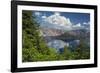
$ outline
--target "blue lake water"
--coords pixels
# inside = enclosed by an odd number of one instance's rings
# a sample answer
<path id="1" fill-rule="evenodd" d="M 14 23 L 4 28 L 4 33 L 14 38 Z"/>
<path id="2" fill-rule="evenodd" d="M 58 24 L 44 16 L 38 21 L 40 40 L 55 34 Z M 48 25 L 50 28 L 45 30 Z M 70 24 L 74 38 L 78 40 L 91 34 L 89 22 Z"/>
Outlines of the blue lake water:
<path id="1" fill-rule="evenodd" d="M 80 41 L 81 40 L 68 40 L 64 41 L 62 40 L 54 39 L 50 41 L 46 44 L 50 47 L 53 48 L 55 48 L 57 52 L 59 52 L 63 51 L 63 50 L 65 46 L 70 47 L 75 47 L 71 49 L 73 49 L 79 45 Z"/>

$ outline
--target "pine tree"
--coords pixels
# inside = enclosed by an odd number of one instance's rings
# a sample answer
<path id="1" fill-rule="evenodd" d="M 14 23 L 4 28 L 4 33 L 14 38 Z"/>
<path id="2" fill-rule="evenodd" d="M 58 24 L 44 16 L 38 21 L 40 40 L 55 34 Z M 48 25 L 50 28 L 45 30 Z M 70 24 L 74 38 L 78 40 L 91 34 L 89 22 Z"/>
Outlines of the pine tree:
<path id="1" fill-rule="evenodd" d="M 65 60 L 70 60 L 71 58 L 72 53 L 71 52 L 67 46 L 65 46 L 64 49 L 63 56 Z"/>
<path id="2" fill-rule="evenodd" d="M 40 36 L 40 29 L 39 25 L 35 19 L 35 15 L 34 17 L 32 11 L 24 11 L 26 10 L 22 11 L 22 42 L 23 40 L 22 45 L 23 43 L 22 49 L 23 47 L 22 52 L 22 56 L 23 62 L 28 62 L 37 61 L 41 61 L 56 60 L 57 59 L 57 55 L 55 51 L 47 46 L 45 41 L 44 40 L 42 36 Z"/>

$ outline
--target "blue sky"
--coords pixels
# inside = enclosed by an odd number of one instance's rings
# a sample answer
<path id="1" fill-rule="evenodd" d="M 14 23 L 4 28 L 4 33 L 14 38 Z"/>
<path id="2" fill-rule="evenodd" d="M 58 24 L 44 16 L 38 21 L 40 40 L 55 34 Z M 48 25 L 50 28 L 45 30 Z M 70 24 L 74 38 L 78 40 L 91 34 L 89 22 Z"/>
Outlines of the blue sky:
<path id="1" fill-rule="evenodd" d="M 73 24 L 81 23 L 82 24 L 85 22 L 89 22 L 90 20 L 90 14 L 88 13 L 78 13 L 72 12 L 74 13 L 70 12 L 59 12 L 61 16 L 63 16 L 70 19 Z M 39 12 L 40 14 L 41 15 L 37 16 L 36 15 L 37 19 L 41 20 L 41 16 L 45 15 L 46 16 L 48 17 L 54 14 L 54 12 L 42 11 L 33 11 L 33 14 L 35 12 Z"/>
<path id="2" fill-rule="evenodd" d="M 37 22 L 41 24 L 40 25 L 41 27 L 56 28 L 69 30 L 84 29 L 90 29 L 90 14 L 88 13 L 82 13 L 68 12 L 53 12 L 49 11 L 51 12 L 45 11 L 33 11 L 33 15 L 35 15 Z"/>
<path id="3" fill-rule="evenodd" d="M 81 23 L 82 24 L 84 22 L 89 22 L 90 20 L 90 15 L 85 13 L 63 13 L 61 14 L 68 18 L 70 18 L 70 19 L 74 24 Z"/>

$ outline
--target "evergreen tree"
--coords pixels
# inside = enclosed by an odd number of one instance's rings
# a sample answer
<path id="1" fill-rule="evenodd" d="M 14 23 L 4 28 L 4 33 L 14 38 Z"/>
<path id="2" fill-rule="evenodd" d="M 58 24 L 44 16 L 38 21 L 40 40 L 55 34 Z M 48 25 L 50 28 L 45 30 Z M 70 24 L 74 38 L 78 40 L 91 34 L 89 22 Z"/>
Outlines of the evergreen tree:
<path id="1" fill-rule="evenodd" d="M 44 37 L 40 36 L 40 28 L 38 23 L 36 22 L 35 17 L 35 15 L 34 17 L 32 11 L 24 11 L 26 10 L 22 11 L 22 42 L 23 40 L 22 45 L 23 43 L 22 49 L 23 47 L 22 52 L 22 58 L 23 62 L 38 61 L 52 60 L 56 60 L 56 58 L 57 54 L 56 54 L 55 50 L 51 49 L 52 48 L 47 47 L 46 43 L 43 38 Z"/>
<path id="2" fill-rule="evenodd" d="M 71 56 L 72 54 L 68 47 L 66 45 L 64 48 L 63 56 L 65 60 L 69 60 L 73 57 Z"/>
<path id="3" fill-rule="evenodd" d="M 83 41 L 85 40 L 80 40 L 80 44 L 79 45 L 74 52 L 75 56 L 75 59 L 89 59 L 90 57 L 90 48 L 86 45 L 88 44 L 84 44 L 87 43 Z"/>

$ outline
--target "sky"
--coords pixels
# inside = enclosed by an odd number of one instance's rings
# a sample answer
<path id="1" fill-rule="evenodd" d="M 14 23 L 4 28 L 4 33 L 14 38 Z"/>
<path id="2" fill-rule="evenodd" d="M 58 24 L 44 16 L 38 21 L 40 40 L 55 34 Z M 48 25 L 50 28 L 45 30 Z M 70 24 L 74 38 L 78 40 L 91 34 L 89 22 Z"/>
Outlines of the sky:
<path id="1" fill-rule="evenodd" d="M 63 27 L 64 25 L 64 29 L 66 27 L 70 27 L 72 30 L 72 27 L 74 27 L 73 30 L 75 27 L 75 30 L 77 26 L 78 28 L 81 27 L 88 27 L 90 24 L 90 14 L 88 13 L 82 13 L 68 12 L 58 12 L 44 11 L 33 11 L 33 14 L 36 18 L 38 23 L 39 21 L 40 25 L 46 25 L 47 26 L 48 25 L 49 26 L 53 24 L 55 25 L 53 26 L 57 25 L 55 26 L 59 26 Z"/>

